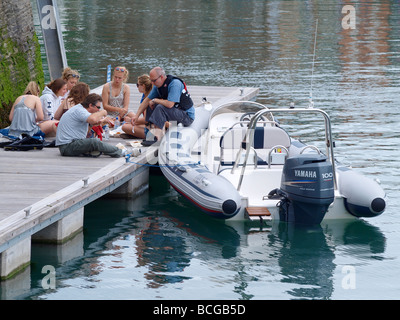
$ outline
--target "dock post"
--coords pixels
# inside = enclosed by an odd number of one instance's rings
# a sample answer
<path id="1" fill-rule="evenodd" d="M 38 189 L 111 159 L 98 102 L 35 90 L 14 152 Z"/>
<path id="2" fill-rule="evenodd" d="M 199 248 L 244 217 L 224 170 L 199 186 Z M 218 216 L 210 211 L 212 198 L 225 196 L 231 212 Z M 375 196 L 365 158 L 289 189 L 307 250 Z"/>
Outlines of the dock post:
<path id="1" fill-rule="evenodd" d="M 74 212 L 69 214 L 63 218 L 57 221 L 45 228 L 32 235 L 32 241 L 39 242 L 52 243 L 59 244 L 64 243 L 72 238 L 76 235 L 83 229 L 84 211 L 84 207 L 81 208 Z"/>
<path id="2" fill-rule="evenodd" d="M 15 245 L 0 253 L 0 280 L 2 281 L 11 278 L 15 275 L 23 270 L 30 265 L 31 253 L 31 237 L 27 237 L 15 244 Z"/>
<path id="3" fill-rule="evenodd" d="M 142 194 L 146 190 L 148 189 L 149 179 L 149 167 L 142 167 L 137 170 L 138 174 L 128 181 L 108 194 L 107 197 L 114 198 L 134 198 Z"/>

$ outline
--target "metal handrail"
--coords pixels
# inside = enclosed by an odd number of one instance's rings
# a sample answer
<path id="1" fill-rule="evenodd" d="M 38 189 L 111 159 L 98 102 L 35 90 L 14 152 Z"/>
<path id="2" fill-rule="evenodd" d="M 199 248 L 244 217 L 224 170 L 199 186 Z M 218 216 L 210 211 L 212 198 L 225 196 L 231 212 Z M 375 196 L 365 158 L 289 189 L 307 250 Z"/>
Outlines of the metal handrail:
<path id="1" fill-rule="evenodd" d="M 337 184 L 333 146 L 332 133 L 331 128 L 331 124 L 329 116 L 326 112 L 320 109 L 312 108 L 299 108 L 281 109 L 270 109 L 262 110 L 258 111 L 250 121 L 245 137 L 246 147 L 246 154 L 244 160 L 238 185 L 237 190 L 240 190 L 245 171 L 246 169 L 247 161 L 250 151 L 250 147 L 254 140 L 254 130 L 257 124 L 258 119 L 262 117 L 265 113 L 276 113 L 280 112 L 289 113 L 298 113 L 302 112 L 313 113 L 313 112 L 322 114 L 324 118 L 325 130 L 325 137 L 326 153 L 332 165 L 333 172 L 334 186 L 336 191 L 337 187 Z M 234 165 L 231 172 L 236 168 L 240 159 L 238 154 Z"/>
<path id="2" fill-rule="evenodd" d="M 279 145 L 272 147 L 268 154 L 268 159 L 267 157 L 268 163 L 268 170 L 271 166 L 272 158 L 272 152 L 277 149 L 282 149 L 286 151 L 286 153 L 285 160 L 288 157 L 289 153 L 288 149 L 284 146 L 282 145 Z"/>
<path id="3" fill-rule="evenodd" d="M 307 149 L 312 149 L 318 152 L 319 155 L 321 153 L 319 149 L 320 148 L 315 147 L 317 146 L 309 145 L 308 145 L 304 147 L 300 152 L 300 154 L 304 154 L 302 153 Z"/>

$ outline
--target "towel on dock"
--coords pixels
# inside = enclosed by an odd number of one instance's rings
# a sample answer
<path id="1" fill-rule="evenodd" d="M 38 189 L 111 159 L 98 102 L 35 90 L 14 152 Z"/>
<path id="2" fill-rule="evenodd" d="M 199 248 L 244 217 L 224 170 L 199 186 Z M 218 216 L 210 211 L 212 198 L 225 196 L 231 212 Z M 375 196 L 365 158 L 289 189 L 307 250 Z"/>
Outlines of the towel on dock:
<path id="1" fill-rule="evenodd" d="M 100 140 L 101 141 L 102 141 L 102 137 L 103 129 L 100 125 L 96 126 L 93 126 L 92 129 L 97 136 Z"/>

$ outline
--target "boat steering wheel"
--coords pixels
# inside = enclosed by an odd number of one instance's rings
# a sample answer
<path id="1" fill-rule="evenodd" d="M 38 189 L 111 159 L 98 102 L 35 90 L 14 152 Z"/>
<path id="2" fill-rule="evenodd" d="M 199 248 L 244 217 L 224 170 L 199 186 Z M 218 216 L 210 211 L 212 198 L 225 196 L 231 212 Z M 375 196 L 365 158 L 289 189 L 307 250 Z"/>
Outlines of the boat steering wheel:
<path id="1" fill-rule="evenodd" d="M 250 122 L 251 118 L 257 113 L 254 112 L 246 112 L 248 113 L 244 113 L 240 118 L 240 124 L 242 127 L 247 126 L 249 125 L 244 122 Z M 263 121 L 267 121 L 267 119 L 263 116 L 261 116 L 260 120 Z M 266 126 L 267 123 L 266 122 L 262 125 Z"/>

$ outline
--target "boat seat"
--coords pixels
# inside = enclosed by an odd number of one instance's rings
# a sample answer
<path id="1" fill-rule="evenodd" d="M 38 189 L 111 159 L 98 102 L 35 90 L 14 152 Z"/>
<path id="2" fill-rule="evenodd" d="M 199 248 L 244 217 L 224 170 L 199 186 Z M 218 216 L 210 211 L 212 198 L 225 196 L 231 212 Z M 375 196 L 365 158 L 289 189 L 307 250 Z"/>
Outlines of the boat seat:
<path id="1" fill-rule="evenodd" d="M 256 151 L 257 161 L 257 165 L 267 165 L 267 157 L 268 153 L 267 151 L 276 146 L 283 146 L 287 148 L 290 146 L 291 141 L 287 132 L 280 127 L 272 126 L 260 126 L 255 128 L 254 139 L 252 146 Z M 242 144 L 248 127 L 234 127 L 227 130 L 222 136 L 220 140 L 220 166 L 233 165 L 237 153 L 240 148 L 242 148 Z M 255 156 L 249 156 L 248 163 L 251 164 Z M 258 152 L 261 150 L 265 150 L 265 152 Z"/>

